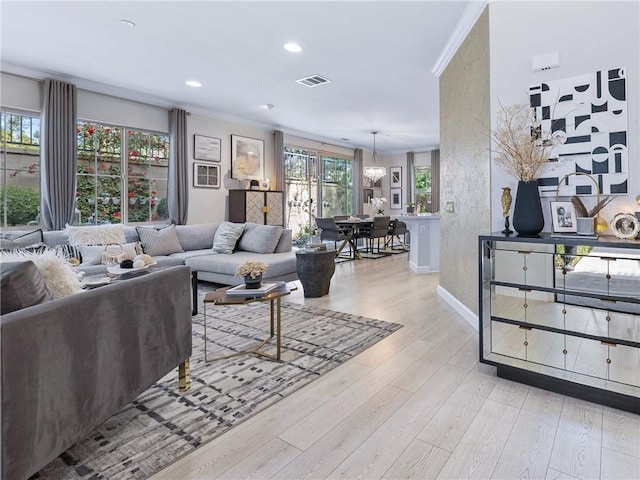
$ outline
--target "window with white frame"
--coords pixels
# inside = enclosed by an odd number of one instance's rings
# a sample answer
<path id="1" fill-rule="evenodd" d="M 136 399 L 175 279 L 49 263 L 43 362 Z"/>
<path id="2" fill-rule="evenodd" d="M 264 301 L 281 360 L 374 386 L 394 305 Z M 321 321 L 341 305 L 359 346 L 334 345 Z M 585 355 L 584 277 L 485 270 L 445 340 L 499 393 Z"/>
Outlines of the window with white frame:
<path id="1" fill-rule="evenodd" d="M 427 166 L 414 166 L 414 177 L 415 213 L 432 213 L 432 188 L 431 165 Z"/>

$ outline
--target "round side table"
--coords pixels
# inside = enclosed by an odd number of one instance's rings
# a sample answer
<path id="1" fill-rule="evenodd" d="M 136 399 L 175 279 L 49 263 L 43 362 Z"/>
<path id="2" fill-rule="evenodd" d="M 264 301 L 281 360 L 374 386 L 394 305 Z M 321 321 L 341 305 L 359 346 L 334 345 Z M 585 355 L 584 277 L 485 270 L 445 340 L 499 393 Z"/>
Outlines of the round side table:
<path id="1" fill-rule="evenodd" d="M 335 250 L 313 251 L 300 250 L 296 252 L 296 267 L 298 277 L 303 287 L 305 297 L 320 297 L 329 293 L 330 283 L 332 277 L 335 271 Z"/>

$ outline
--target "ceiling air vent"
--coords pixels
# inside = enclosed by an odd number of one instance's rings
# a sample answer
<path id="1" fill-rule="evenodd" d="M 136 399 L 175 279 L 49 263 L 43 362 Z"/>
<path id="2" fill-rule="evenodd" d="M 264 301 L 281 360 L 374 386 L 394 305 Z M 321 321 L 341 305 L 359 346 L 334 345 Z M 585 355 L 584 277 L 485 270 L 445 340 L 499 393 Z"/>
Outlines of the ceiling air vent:
<path id="1" fill-rule="evenodd" d="M 312 75 L 307 77 L 296 80 L 296 82 L 309 87 L 315 87 L 324 84 L 329 83 L 331 81 L 319 75 Z"/>

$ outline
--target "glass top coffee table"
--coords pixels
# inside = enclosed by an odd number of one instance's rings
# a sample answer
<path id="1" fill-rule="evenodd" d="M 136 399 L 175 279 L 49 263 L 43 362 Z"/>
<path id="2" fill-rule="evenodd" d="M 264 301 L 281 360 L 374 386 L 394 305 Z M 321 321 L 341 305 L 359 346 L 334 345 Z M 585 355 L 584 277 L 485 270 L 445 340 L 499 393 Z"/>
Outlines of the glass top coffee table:
<path id="1" fill-rule="evenodd" d="M 284 282 L 277 282 L 277 286 L 272 290 L 262 296 L 248 297 L 227 295 L 227 290 L 232 287 L 226 287 L 206 294 L 204 298 L 204 341 L 205 361 L 210 362 L 247 354 L 255 354 L 279 361 L 281 358 L 281 298 L 289 294 L 296 289 L 295 285 L 289 285 Z M 270 302 L 270 335 L 252 348 L 248 350 L 239 351 L 228 355 L 209 358 L 207 352 L 207 308 L 208 304 L 219 305 L 245 305 L 254 302 Z M 260 349 L 275 336 L 276 338 L 276 356 L 269 354 Z"/>

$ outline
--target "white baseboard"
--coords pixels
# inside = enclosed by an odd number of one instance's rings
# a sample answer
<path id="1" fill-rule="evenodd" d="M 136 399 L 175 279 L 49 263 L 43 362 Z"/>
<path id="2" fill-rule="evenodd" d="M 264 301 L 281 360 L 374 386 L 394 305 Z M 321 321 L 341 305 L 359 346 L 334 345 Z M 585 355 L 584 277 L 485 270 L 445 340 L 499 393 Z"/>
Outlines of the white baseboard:
<path id="1" fill-rule="evenodd" d="M 479 331 L 479 321 L 478 316 L 474 313 L 444 288 L 438 284 L 437 291 L 439 297 L 440 297 L 448 304 L 459 314 L 477 331 Z"/>

